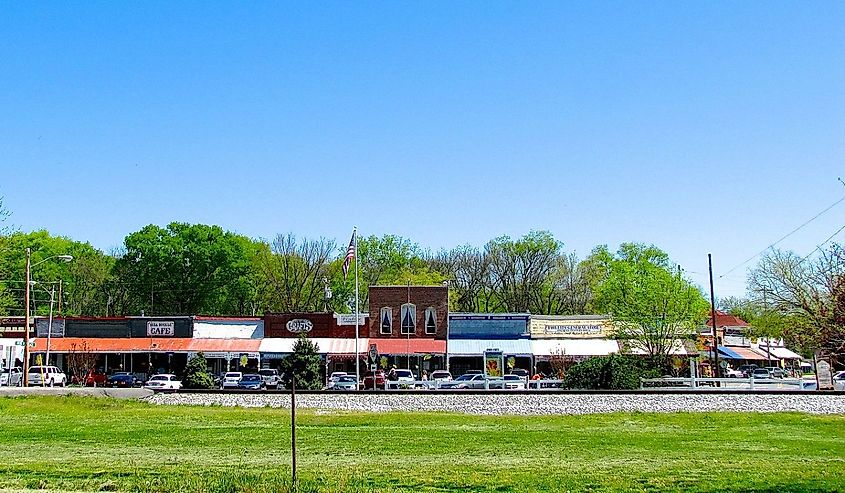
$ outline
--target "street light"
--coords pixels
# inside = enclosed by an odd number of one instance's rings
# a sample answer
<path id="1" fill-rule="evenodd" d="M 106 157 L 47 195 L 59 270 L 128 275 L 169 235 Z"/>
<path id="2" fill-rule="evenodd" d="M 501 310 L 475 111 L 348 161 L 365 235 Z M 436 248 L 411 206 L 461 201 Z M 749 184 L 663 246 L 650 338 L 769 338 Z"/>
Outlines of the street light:
<path id="1" fill-rule="evenodd" d="M 23 385 L 25 388 L 28 384 L 30 329 L 30 305 L 31 275 L 31 269 L 40 264 L 50 260 L 57 259 L 63 262 L 69 262 L 73 260 L 73 256 L 69 255 L 57 255 L 49 257 L 31 265 L 31 248 L 26 248 L 26 276 L 25 299 L 25 337 L 23 369 Z"/>

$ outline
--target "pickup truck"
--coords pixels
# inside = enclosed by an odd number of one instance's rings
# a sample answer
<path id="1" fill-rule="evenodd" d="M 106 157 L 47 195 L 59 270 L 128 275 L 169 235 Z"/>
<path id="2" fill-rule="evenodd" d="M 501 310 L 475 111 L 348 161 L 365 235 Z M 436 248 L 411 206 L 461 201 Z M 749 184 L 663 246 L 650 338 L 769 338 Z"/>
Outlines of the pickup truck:
<path id="1" fill-rule="evenodd" d="M 278 389 L 281 379 L 279 375 L 278 370 L 274 369 L 261 369 L 258 373 L 261 377 L 263 381 L 264 387 L 268 389 Z"/>

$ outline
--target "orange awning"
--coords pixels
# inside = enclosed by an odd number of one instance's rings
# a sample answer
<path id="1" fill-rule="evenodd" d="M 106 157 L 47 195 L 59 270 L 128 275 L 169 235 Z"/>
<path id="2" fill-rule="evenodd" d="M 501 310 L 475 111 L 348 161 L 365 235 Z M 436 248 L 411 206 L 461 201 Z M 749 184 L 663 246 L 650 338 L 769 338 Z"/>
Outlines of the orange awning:
<path id="1" fill-rule="evenodd" d="M 177 352 L 181 353 L 194 352 L 257 352 L 261 340 L 245 339 L 202 339 L 178 338 L 71 338 L 51 338 L 50 351 L 57 353 L 83 352 L 102 353 L 138 353 L 161 352 Z M 46 338 L 36 338 L 33 352 L 46 352 Z"/>
<path id="2" fill-rule="evenodd" d="M 445 340 L 439 340 L 423 338 L 412 338 L 408 339 L 398 338 L 369 338 L 369 345 L 375 344 L 379 354 L 392 355 L 419 354 L 445 354 L 446 350 L 446 344 Z"/>

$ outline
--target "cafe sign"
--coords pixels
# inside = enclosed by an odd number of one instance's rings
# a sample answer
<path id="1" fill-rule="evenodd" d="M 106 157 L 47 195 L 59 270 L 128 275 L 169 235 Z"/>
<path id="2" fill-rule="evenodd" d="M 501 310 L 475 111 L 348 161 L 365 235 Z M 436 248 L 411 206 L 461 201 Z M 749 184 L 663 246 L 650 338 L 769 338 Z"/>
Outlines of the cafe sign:
<path id="1" fill-rule="evenodd" d="M 175 334 L 175 321 L 147 321 L 147 337 L 173 337 Z"/>
<path id="2" fill-rule="evenodd" d="M 311 321 L 306 319 L 292 319 L 286 323 L 287 330 L 293 333 L 305 333 L 309 332 L 313 329 L 313 325 Z"/>

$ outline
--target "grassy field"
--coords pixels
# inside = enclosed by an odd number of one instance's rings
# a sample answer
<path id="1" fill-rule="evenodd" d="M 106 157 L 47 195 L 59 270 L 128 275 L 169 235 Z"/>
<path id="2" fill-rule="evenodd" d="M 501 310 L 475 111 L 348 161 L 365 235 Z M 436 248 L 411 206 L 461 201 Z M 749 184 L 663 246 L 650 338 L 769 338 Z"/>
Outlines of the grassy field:
<path id="1" fill-rule="evenodd" d="M 629 414 L 546 417 L 486 417 L 445 414 L 403 414 L 322 413 L 298 412 L 298 449 L 299 491 L 500 491 L 845 491 L 845 416 L 824 417 L 795 414 Z M 289 410 L 151 406 L 143 403 L 96 398 L 32 397 L 0 399 L 0 490 L 215 492 L 273 492 L 290 490 L 290 449 Z"/>

